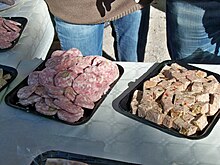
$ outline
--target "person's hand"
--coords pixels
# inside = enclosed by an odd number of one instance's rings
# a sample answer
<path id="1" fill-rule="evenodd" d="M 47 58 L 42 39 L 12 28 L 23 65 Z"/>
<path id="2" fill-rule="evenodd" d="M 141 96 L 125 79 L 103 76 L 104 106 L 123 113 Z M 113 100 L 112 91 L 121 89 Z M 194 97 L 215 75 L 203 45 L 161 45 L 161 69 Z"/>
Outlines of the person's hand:
<path id="1" fill-rule="evenodd" d="M 110 11 L 111 9 L 111 4 L 116 0 L 97 0 L 96 3 L 97 8 L 102 18 L 103 17 L 104 17 L 106 13 L 106 11 Z"/>
<path id="2" fill-rule="evenodd" d="M 5 3 L 3 4 L 11 5 L 15 4 L 15 0 L 0 0 L 0 3 Z"/>

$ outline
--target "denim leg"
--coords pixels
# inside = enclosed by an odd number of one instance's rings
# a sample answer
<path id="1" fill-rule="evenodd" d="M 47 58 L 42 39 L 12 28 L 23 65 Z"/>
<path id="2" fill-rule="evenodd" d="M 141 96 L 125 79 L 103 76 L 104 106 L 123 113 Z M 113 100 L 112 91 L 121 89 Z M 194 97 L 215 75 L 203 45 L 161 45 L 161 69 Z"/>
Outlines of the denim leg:
<path id="1" fill-rule="evenodd" d="M 144 61 L 144 56 L 147 39 L 148 28 L 149 24 L 149 14 L 150 6 L 142 10 L 137 11 L 112 22 L 113 28 L 115 33 L 113 35 L 115 39 L 114 44 L 116 59 L 120 61 L 129 61 L 133 62 L 140 61 Z"/>
<path id="2" fill-rule="evenodd" d="M 71 48 L 77 48 L 81 51 L 84 56 L 91 55 L 102 55 L 103 36 L 104 30 L 104 24 L 90 25 L 78 25 L 65 22 L 60 19 L 56 17 L 54 18 L 55 22 L 57 34 L 61 44 L 61 48 L 64 50 L 67 50 Z"/>
<path id="3" fill-rule="evenodd" d="M 219 51 L 220 41 L 220 1 L 216 1 L 204 0 L 203 1 L 197 0 L 167 0 L 166 12 L 167 24 L 167 36 L 168 48 L 171 58 L 176 60 L 183 59 L 189 59 L 193 62 L 196 62 L 192 60 L 195 56 L 198 63 L 205 63 L 208 58 L 204 58 L 203 53 L 207 55 L 208 54 L 212 54 L 212 58 L 220 55 Z"/>

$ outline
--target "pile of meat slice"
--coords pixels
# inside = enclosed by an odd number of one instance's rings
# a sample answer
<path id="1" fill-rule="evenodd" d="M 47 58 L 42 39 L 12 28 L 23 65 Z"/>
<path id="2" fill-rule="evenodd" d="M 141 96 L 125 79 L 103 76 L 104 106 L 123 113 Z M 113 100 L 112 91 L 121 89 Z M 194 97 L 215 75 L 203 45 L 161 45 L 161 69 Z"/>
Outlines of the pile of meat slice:
<path id="1" fill-rule="evenodd" d="M 78 49 L 73 48 L 67 51 L 57 50 L 53 52 L 50 58 L 46 61 L 44 70 L 38 71 L 33 71 L 28 77 L 28 85 L 18 90 L 17 95 L 19 99 L 19 103 L 25 106 L 30 105 L 34 105 L 37 112 L 42 114 L 51 116 L 56 115 L 60 119 L 69 123 L 73 123 L 79 120 L 84 114 L 84 108 L 91 110 L 94 108 L 96 102 L 100 100 L 103 95 L 109 90 L 111 84 L 119 77 L 119 73 L 118 66 L 111 61 L 103 57 L 99 56 L 83 56 Z"/>
<path id="2" fill-rule="evenodd" d="M 3 18 L 4 17 L 0 17 L 0 49 L 4 49 L 8 48 L 12 46 L 12 42 L 17 39 L 20 35 L 21 28 L 21 24 L 15 21 Z"/>
<path id="3" fill-rule="evenodd" d="M 172 128 L 187 136 L 193 135 L 198 131 L 202 131 L 208 124 L 207 116 L 213 116 L 219 110 L 220 106 L 220 85 L 216 78 L 212 75 L 207 75 L 207 73 L 203 71 L 199 70 L 189 70 L 183 67 L 176 63 L 172 63 L 170 66 L 166 65 L 160 72 L 159 74 L 155 76 L 144 82 L 143 86 L 143 90 L 136 90 L 133 95 L 131 103 L 132 113 L 160 125 L 163 125 L 169 128 Z"/>

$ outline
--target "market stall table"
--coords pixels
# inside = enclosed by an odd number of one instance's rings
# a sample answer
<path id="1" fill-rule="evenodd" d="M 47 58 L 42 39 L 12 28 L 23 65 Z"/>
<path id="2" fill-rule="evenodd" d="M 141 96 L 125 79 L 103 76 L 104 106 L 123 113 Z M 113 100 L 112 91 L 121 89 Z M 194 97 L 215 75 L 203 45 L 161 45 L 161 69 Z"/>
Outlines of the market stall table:
<path id="1" fill-rule="evenodd" d="M 165 165 L 170 164 L 174 165 L 179 164 L 191 164 L 195 165 L 200 164 L 219 164 L 220 147 L 219 138 L 220 140 L 219 121 L 208 136 L 200 140 L 192 140 L 173 136 L 154 128 L 131 119 L 115 111 L 112 106 L 112 101 L 117 97 L 142 75 L 148 70 L 152 71 L 156 64 L 148 63 L 118 62 L 124 69 L 124 73 L 121 78 L 113 88 L 91 119 L 84 124 L 76 126 L 69 125 L 29 113 L 10 107 L 3 100 L 0 105 L 0 147 L 1 149 L 0 164 L 21 165 L 27 165 L 31 163 L 36 156 L 47 151 L 54 150 L 80 154 L 140 164 L 146 164 Z M 195 65 L 199 67 L 220 74 L 220 65 Z"/>
<path id="2" fill-rule="evenodd" d="M 0 64 L 13 67 L 17 69 L 18 73 L 17 80 L 21 80 L 25 77 L 34 69 L 44 60 L 51 45 L 53 41 L 54 35 L 54 29 L 46 3 L 42 0 L 16 0 L 16 5 L 6 10 L 0 11 L 0 17 L 23 17 L 27 19 L 27 23 L 25 27 L 17 44 L 12 48 L 6 51 L 0 51 Z M 10 84 L 9 89 L 6 89 L 0 93 L 0 100 L 4 96 L 6 91 L 12 89 Z M 13 81 L 11 86 L 15 85 Z"/>

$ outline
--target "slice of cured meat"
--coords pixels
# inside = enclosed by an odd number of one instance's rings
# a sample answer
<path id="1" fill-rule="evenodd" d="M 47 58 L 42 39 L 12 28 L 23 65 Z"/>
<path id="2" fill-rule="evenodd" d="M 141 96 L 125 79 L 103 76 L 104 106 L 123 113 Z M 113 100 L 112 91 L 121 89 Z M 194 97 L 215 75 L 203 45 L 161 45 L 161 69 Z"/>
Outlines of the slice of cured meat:
<path id="1" fill-rule="evenodd" d="M 23 99 L 19 99 L 19 102 L 20 104 L 25 106 L 35 104 L 33 103 L 39 102 L 42 98 L 39 96 L 34 94 L 32 95 L 27 98 Z"/>
<path id="2" fill-rule="evenodd" d="M 44 101 L 44 100 L 41 101 L 36 103 L 35 105 L 36 111 L 44 115 L 51 116 L 55 115 L 56 114 L 58 110 L 47 105 Z"/>
<path id="3" fill-rule="evenodd" d="M 39 74 L 42 72 L 38 71 L 33 71 L 35 72 L 31 72 L 28 77 L 28 85 L 39 85 Z"/>
<path id="4" fill-rule="evenodd" d="M 49 85 L 54 85 L 54 77 L 56 74 L 57 73 L 56 70 L 48 68 L 44 68 L 46 69 L 43 69 L 39 75 L 39 83 L 44 86 Z"/>
<path id="5" fill-rule="evenodd" d="M 63 87 L 66 88 L 64 87 L 72 86 L 73 79 L 78 75 L 74 74 L 75 73 L 67 70 L 65 70 L 63 71 L 58 72 L 54 78 L 54 82 L 55 86 Z"/>
<path id="6" fill-rule="evenodd" d="M 67 87 L 66 89 L 65 87 L 64 96 L 70 100 L 70 101 L 74 101 L 77 94 L 72 87 Z"/>
<path id="7" fill-rule="evenodd" d="M 77 95 L 75 99 L 74 104 L 75 104 L 81 107 L 89 109 L 93 109 L 95 105 L 93 101 L 88 97 L 84 95 Z"/>
<path id="8" fill-rule="evenodd" d="M 32 86 L 25 86 L 19 89 L 17 93 L 17 97 L 20 99 L 25 99 L 31 96 L 31 94 L 33 94 L 36 89 L 36 86 L 34 85 L 30 85 Z"/>
<path id="9" fill-rule="evenodd" d="M 69 123 L 74 123 L 79 120 L 83 117 L 84 111 L 77 113 L 73 114 L 68 112 L 64 110 L 59 110 L 57 114 L 57 115 L 59 119 Z"/>

